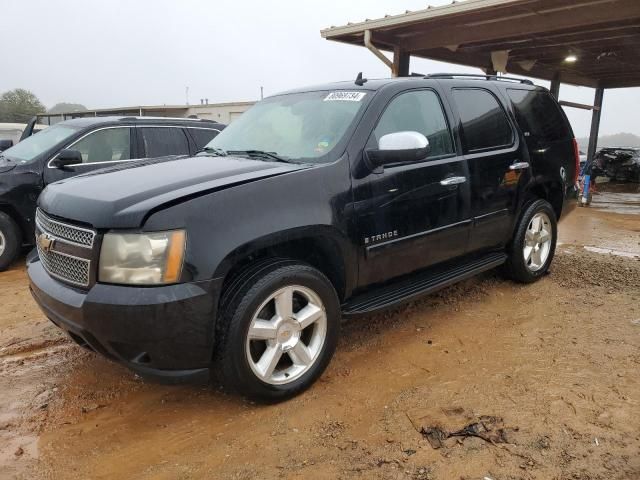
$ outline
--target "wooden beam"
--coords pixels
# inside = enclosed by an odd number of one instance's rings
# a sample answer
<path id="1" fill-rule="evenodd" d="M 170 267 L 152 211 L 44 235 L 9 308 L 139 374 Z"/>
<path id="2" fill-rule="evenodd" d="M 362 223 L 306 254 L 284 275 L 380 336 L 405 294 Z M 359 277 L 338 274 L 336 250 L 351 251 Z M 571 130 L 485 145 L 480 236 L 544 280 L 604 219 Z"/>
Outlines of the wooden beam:
<path id="1" fill-rule="evenodd" d="M 555 72 L 553 79 L 551 80 L 550 91 L 553 96 L 557 99 L 559 98 L 559 93 L 561 82 L 561 73 L 559 72 Z"/>
<path id="2" fill-rule="evenodd" d="M 405 77 L 409 76 L 410 62 L 410 54 L 403 50 L 398 47 L 394 48 L 393 69 L 393 76 L 398 77 Z"/>
<path id="3" fill-rule="evenodd" d="M 590 105 L 573 102 L 567 101 L 562 101 L 562 100 L 558 102 L 560 105 L 575 108 L 586 110 L 594 110 L 597 108 L 591 105 Z"/>
<path id="4" fill-rule="evenodd" d="M 596 150 L 599 133 L 601 114 L 602 106 L 603 102 L 604 88 L 598 87 L 595 92 L 594 107 L 592 115 L 592 119 L 587 158 L 588 165 L 594 159 Z"/>

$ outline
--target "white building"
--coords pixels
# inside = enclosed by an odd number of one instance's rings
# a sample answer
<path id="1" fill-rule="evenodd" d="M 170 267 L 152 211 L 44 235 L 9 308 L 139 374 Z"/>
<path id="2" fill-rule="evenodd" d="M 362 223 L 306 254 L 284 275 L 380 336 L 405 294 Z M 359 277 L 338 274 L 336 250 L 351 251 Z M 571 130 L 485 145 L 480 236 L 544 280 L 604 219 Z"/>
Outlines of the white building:
<path id="1" fill-rule="evenodd" d="M 194 117 L 211 120 L 224 124 L 228 124 L 232 122 L 256 102 L 237 102 L 210 104 L 202 102 L 202 104 L 188 105 L 171 105 L 137 106 L 114 108 L 108 108 L 52 114 L 45 113 L 38 115 L 38 122 L 50 125 L 69 119 L 91 116 L 144 116 L 167 117 Z"/>

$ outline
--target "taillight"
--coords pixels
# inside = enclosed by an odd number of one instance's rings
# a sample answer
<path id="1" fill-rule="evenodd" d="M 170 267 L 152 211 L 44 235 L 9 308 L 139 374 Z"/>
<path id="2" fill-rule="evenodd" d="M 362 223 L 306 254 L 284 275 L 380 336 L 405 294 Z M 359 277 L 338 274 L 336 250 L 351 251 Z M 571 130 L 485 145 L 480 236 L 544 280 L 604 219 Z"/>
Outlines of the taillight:
<path id="1" fill-rule="evenodd" d="M 575 184 L 578 180 L 579 175 L 580 171 L 580 156 L 578 143 L 576 139 L 574 137 L 573 142 L 575 161 L 575 169 L 574 182 Z"/>

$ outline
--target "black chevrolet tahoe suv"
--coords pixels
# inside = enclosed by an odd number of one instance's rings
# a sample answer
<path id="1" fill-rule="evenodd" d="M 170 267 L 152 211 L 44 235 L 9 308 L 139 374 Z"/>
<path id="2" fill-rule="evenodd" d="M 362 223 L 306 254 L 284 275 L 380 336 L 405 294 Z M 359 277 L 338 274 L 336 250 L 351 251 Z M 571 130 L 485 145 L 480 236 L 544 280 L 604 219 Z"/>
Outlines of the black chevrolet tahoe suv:
<path id="1" fill-rule="evenodd" d="M 261 101 L 209 143 L 204 152 L 186 160 L 156 159 L 134 166 L 118 165 L 98 176 L 86 175 L 49 185 L 40 197 L 37 218 L 37 249 L 27 258 L 31 292 L 47 317 L 81 345 L 122 363 L 142 375 L 171 381 L 203 379 L 215 371 L 223 384 L 252 398 L 278 400 L 300 393 L 320 376 L 334 354 L 342 319 L 391 307 L 498 266 L 516 282 L 534 282 L 547 272 L 555 251 L 558 220 L 574 202 L 578 157 L 572 130 L 561 108 L 546 89 L 518 80 L 433 75 L 424 77 L 337 83 L 283 93 Z"/>
<path id="2" fill-rule="evenodd" d="M 8 267 L 20 252 L 22 245 L 32 246 L 34 238 L 36 203 L 39 194 L 47 184 L 114 164 L 134 161 L 143 158 L 177 155 L 189 156 L 197 153 L 223 129 L 224 125 L 207 120 L 176 118 L 130 117 L 88 117 L 61 122 L 23 140 L 14 146 L 0 153 L 0 272 Z"/>

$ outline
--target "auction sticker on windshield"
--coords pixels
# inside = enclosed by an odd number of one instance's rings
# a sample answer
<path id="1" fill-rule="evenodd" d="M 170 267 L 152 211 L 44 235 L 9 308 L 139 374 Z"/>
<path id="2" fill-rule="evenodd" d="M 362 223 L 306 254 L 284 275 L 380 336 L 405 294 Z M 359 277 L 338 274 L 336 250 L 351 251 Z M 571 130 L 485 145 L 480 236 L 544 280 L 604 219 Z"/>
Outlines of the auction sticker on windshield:
<path id="1" fill-rule="evenodd" d="M 358 92 L 340 91 L 336 91 L 329 94 L 323 101 L 343 101 L 360 102 L 365 96 L 367 92 Z"/>

